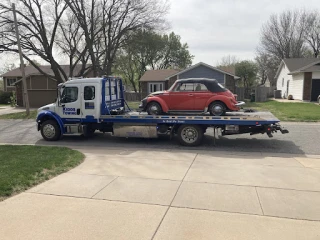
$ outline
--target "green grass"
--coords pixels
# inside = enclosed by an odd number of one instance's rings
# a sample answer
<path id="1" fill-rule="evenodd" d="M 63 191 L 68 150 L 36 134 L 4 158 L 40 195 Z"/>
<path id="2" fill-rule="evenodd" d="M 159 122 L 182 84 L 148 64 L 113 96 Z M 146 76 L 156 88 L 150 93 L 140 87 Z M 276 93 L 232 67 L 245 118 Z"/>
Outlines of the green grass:
<path id="1" fill-rule="evenodd" d="M 84 158 L 83 154 L 77 151 L 62 147 L 27 146 L 0 145 L 0 201 L 11 196 L 28 189 L 36 185 L 73 168 L 82 162 Z"/>
<path id="2" fill-rule="evenodd" d="M 27 116 L 25 111 L 21 112 L 8 114 L 2 115 L 0 115 L 0 119 L 36 119 L 37 115 L 37 110 L 33 110 L 29 112 L 31 113 L 29 114 L 31 115 Z"/>
<path id="3" fill-rule="evenodd" d="M 139 109 L 139 104 L 141 103 L 137 101 L 135 102 L 127 102 L 127 103 L 129 106 L 131 110 L 135 110 Z"/>
<path id="4" fill-rule="evenodd" d="M 5 107 L 10 106 L 10 104 L 0 104 L 0 107 Z"/>
<path id="5" fill-rule="evenodd" d="M 286 121 L 307 122 L 313 122 L 320 121 L 320 106 L 316 104 L 312 103 L 302 103 L 292 102 L 292 103 L 272 101 L 262 102 L 252 102 L 246 101 L 246 105 L 244 105 L 244 109 L 251 108 L 260 111 L 269 111 L 282 121 Z"/>

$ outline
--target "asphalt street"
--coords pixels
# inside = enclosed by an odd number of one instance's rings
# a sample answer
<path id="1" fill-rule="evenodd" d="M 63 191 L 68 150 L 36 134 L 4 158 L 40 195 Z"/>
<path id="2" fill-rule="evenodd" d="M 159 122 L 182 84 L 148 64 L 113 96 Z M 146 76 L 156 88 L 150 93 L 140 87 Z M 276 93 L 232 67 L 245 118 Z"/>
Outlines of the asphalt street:
<path id="1" fill-rule="evenodd" d="M 269 153 L 271 155 L 278 153 L 320 155 L 320 149 L 319 145 L 320 139 L 320 123 L 280 123 L 289 130 L 289 134 L 275 133 L 273 138 L 268 138 L 267 135 L 255 135 L 251 136 L 248 134 L 229 136 L 219 136 L 216 141 L 216 145 L 214 145 L 213 132 L 211 129 L 207 131 L 203 144 L 197 147 L 197 150 L 218 151 L 253 152 Z M 136 139 L 116 138 L 107 133 L 106 134 L 98 133 L 92 138 L 88 139 L 78 136 L 66 136 L 58 142 L 47 142 L 43 140 L 40 133 L 36 129 L 36 124 L 34 120 L 0 120 L 0 143 L 30 144 L 68 146 L 74 147 L 89 146 L 107 149 L 113 149 L 122 148 L 131 150 L 136 149 L 171 150 L 177 149 L 184 150 L 189 149 L 179 145 L 175 139 L 171 140 L 167 137 L 163 137 L 159 139 Z"/>

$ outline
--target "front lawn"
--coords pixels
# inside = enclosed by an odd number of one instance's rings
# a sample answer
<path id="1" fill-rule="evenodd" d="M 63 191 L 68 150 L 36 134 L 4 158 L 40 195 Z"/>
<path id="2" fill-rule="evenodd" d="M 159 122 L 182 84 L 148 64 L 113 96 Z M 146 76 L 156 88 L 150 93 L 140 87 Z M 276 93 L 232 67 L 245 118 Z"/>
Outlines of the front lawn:
<path id="1" fill-rule="evenodd" d="M 250 108 L 259 111 L 269 111 L 275 115 L 279 120 L 284 121 L 310 122 L 320 121 L 320 106 L 316 104 L 312 103 L 286 102 L 271 101 L 263 102 L 252 102 L 246 101 L 246 105 L 242 108 L 246 109 Z"/>
<path id="2" fill-rule="evenodd" d="M 27 116 L 25 111 L 21 112 L 14 113 L 2 115 L 0 115 L 0 119 L 36 119 L 37 115 L 37 110 L 31 110 L 29 116 Z"/>
<path id="3" fill-rule="evenodd" d="M 131 110 L 138 110 L 139 108 L 139 106 L 140 102 L 136 101 L 134 102 L 127 102 L 127 103 Z"/>
<path id="4" fill-rule="evenodd" d="M 84 155 L 77 151 L 62 147 L 27 146 L 0 145 L 0 201 L 13 195 L 26 190 L 53 177 L 69 170 L 80 164 L 84 160 Z"/>

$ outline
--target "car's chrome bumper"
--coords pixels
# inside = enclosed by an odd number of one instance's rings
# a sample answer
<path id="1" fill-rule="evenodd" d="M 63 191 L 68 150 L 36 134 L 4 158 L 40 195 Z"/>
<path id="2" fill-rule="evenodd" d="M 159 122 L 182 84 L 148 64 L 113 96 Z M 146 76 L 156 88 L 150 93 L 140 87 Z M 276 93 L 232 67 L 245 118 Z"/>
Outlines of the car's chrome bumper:
<path id="1" fill-rule="evenodd" d="M 245 102 L 243 101 L 238 101 L 238 103 L 234 105 L 236 106 L 240 106 L 245 105 Z"/>

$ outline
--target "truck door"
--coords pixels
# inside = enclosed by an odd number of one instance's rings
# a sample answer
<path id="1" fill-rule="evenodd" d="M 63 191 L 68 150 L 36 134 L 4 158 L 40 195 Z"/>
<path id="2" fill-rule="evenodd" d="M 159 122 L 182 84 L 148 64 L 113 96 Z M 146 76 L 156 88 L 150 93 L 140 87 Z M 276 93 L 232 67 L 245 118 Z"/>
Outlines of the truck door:
<path id="1" fill-rule="evenodd" d="M 83 94 L 81 96 L 81 111 L 82 119 L 96 119 L 98 118 L 99 110 L 99 103 L 98 99 L 99 95 L 97 93 L 97 84 L 92 83 L 88 83 L 86 84 L 82 84 L 81 86 Z"/>
<path id="2" fill-rule="evenodd" d="M 75 119 L 80 119 L 81 117 L 81 113 L 80 106 L 81 102 L 80 97 L 80 90 L 78 86 L 76 85 L 74 86 L 70 85 L 63 88 L 62 91 L 61 95 L 60 104 L 57 108 L 57 112 L 60 117 L 66 120 L 66 122 L 72 122 L 77 120 Z"/>

